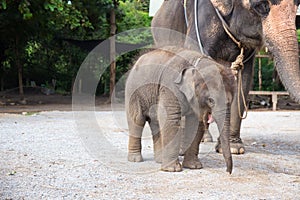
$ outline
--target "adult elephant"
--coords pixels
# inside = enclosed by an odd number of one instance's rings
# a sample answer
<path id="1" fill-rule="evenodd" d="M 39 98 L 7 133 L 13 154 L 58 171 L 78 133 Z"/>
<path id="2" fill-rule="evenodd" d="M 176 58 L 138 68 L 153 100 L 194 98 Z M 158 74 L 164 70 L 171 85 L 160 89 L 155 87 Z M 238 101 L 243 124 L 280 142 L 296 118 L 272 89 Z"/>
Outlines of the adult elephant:
<path id="1" fill-rule="evenodd" d="M 253 68 L 255 57 L 255 53 L 264 43 L 274 56 L 275 65 L 282 82 L 292 98 L 299 103 L 300 101 L 300 75 L 298 53 L 298 46 L 295 22 L 297 8 L 299 4 L 299 0 L 165 0 L 152 21 L 152 27 L 158 27 L 170 29 L 180 32 L 188 36 L 184 39 L 178 34 L 169 34 L 161 29 L 153 29 L 153 36 L 156 44 L 161 45 L 179 44 L 191 49 L 201 50 L 206 54 L 210 56 L 220 63 L 230 66 L 241 52 L 242 47 L 244 51 L 244 68 L 242 72 L 243 93 L 247 96 L 251 87 Z M 230 138 L 231 152 L 235 154 L 243 154 L 245 150 L 244 146 L 240 137 L 241 120 L 239 110 L 238 102 L 240 103 L 240 113 L 244 112 L 244 107 L 241 99 L 239 102 L 236 94 L 231 111 L 231 134 Z M 215 150 L 218 152 L 222 151 L 219 140 Z"/>

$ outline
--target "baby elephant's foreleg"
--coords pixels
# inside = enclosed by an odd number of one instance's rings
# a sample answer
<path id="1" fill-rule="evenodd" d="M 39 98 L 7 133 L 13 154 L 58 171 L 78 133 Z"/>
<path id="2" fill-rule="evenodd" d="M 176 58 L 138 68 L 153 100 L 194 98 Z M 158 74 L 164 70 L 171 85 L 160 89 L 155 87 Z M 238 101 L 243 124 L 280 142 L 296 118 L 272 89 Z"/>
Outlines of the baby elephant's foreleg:
<path id="1" fill-rule="evenodd" d="M 183 167 L 193 169 L 198 169 L 202 168 L 202 165 L 198 157 L 199 151 L 199 147 L 204 131 L 204 127 L 203 123 L 199 121 L 197 117 L 193 115 L 189 116 L 186 116 L 185 133 L 185 146 L 187 149 L 184 155 L 183 166 Z"/>
<path id="2" fill-rule="evenodd" d="M 161 91 L 160 101 L 158 109 L 158 119 L 160 127 L 161 134 L 162 150 L 162 163 L 161 168 L 163 171 L 176 172 L 182 171 L 182 167 L 178 159 L 179 155 L 180 142 L 181 136 L 181 128 L 180 124 L 181 120 L 181 109 L 178 101 L 176 97 L 172 95 L 172 93 L 166 89 Z"/>

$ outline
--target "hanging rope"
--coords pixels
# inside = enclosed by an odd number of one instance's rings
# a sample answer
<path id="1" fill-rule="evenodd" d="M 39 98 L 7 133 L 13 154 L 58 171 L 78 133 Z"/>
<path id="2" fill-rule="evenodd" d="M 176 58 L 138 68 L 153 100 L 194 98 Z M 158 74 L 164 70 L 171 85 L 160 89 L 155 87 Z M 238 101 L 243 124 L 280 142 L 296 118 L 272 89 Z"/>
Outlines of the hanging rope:
<path id="1" fill-rule="evenodd" d="M 232 62 L 231 67 L 232 73 L 236 76 L 234 77 L 238 77 L 238 72 L 242 70 L 243 70 L 244 66 L 243 62 L 244 58 L 244 48 L 241 48 L 241 50 L 240 54 L 239 54 L 234 62 Z"/>
<path id="2" fill-rule="evenodd" d="M 238 92 L 237 96 L 238 100 L 238 108 L 239 116 L 241 119 L 245 119 L 247 116 L 248 111 L 247 107 L 246 100 L 243 89 L 242 80 L 242 71 L 244 67 L 243 58 L 244 60 L 244 49 L 242 46 L 240 54 L 237 56 L 236 60 L 232 63 L 231 68 L 231 69 L 233 73 L 237 79 L 237 88 Z M 242 101 L 244 108 L 245 106 L 245 115 L 244 117 L 242 112 L 241 114 L 241 110 L 240 98 L 241 96 L 243 103 Z"/>
<path id="3" fill-rule="evenodd" d="M 239 54 L 234 62 L 232 62 L 231 67 L 231 69 L 233 73 L 237 79 L 237 88 L 238 92 L 237 96 L 238 102 L 238 108 L 239 116 L 241 119 L 245 119 L 247 116 L 248 111 L 247 106 L 246 100 L 243 89 L 242 80 L 242 71 L 244 68 L 244 49 L 242 46 L 241 42 L 238 41 L 229 30 L 229 27 L 223 18 L 218 10 L 218 9 L 215 8 L 216 12 L 222 23 L 222 25 L 225 31 L 232 40 L 241 50 L 240 54 Z M 240 97 L 241 97 L 243 102 L 242 102 L 245 109 L 245 117 L 241 111 Z M 247 61 L 255 54 L 255 50 L 248 59 L 247 57 Z"/>

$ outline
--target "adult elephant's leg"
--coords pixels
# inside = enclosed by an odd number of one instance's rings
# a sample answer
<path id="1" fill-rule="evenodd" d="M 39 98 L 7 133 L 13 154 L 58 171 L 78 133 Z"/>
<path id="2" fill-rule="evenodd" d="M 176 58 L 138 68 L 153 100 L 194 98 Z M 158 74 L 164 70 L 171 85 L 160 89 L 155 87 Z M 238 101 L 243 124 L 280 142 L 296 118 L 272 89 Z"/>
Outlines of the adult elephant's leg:
<path id="1" fill-rule="evenodd" d="M 242 120 L 240 116 L 242 116 L 245 110 L 245 109 L 241 95 L 240 96 L 240 114 L 239 111 L 238 105 L 237 92 L 236 94 L 231 107 L 231 111 L 230 138 L 230 143 L 231 153 L 234 154 L 242 154 L 245 152 L 245 148 L 241 138 L 240 135 L 241 124 Z M 253 69 L 253 61 L 255 60 L 250 60 L 250 61 L 246 63 L 242 73 L 242 80 L 243 90 L 245 97 L 247 101 L 247 97 L 252 85 Z M 220 146 L 220 141 L 219 138 L 216 147 L 216 151 L 220 153 L 222 152 L 221 145 Z"/>
<path id="2" fill-rule="evenodd" d="M 184 145 L 187 150 L 185 151 L 183 163 L 183 167 L 193 169 L 198 169 L 202 168 L 202 165 L 198 158 L 200 142 L 203 136 L 204 131 L 204 127 L 203 123 L 198 121 L 198 117 L 194 115 L 190 115 L 186 117 L 184 140 Z"/>
<path id="3" fill-rule="evenodd" d="M 205 126 L 204 130 L 204 134 L 202 140 L 200 141 L 205 142 L 213 142 L 213 139 L 211 134 L 208 128 L 210 126 L 208 125 L 206 126 Z"/>

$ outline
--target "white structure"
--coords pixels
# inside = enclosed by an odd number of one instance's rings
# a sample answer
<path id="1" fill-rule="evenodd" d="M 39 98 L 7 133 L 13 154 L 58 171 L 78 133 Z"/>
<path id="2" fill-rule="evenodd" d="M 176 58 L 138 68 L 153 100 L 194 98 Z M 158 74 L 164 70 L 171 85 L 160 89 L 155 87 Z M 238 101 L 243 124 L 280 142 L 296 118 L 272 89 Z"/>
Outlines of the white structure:
<path id="1" fill-rule="evenodd" d="M 154 16 L 157 11 L 160 7 L 164 0 L 150 0 L 149 12 L 149 16 Z"/>

